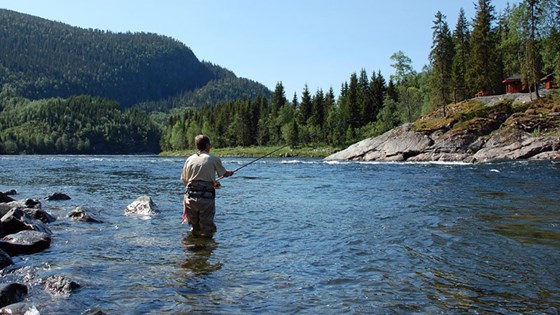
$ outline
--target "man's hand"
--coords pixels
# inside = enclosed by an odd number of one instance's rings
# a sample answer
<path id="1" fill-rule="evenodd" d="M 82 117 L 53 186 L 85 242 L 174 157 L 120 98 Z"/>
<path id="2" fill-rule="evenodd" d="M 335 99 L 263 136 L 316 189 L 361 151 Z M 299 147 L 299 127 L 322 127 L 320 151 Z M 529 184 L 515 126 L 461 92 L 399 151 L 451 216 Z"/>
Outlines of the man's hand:
<path id="1" fill-rule="evenodd" d="M 229 170 L 225 172 L 223 176 L 224 177 L 228 177 L 233 175 L 234 173 L 233 171 L 229 171 Z"/>

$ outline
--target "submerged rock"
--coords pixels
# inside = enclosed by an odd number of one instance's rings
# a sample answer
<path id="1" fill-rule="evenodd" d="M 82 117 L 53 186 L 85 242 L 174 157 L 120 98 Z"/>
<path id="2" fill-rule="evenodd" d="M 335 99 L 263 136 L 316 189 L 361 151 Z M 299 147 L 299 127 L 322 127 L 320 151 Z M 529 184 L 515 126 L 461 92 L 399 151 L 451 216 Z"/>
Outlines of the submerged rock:
<path id="1" fill-rule="evenodd" d="M 81 207 L 77 207 L 77 208 L 68 213 L 68 217 L 75 221 L 85 222 L 92 223 L 103 223 L 103 221 L 96 218 Z"/>
<path id="2" fill-rule="evenodd" d="M 63 193 L 57 192 L 54 193 L 50 195 L 45 197 L 45 199 L 50 201 L 65 200 L 70 200 L 71 198 L 67 195 Z"/>
<path id="3" fill-rule="evenodd" d="M 53 294 L 67 294 L 71 293 L 75 291 L 81 287 L 81 285 L 74 281 L 66 278 L 62 276 L 51 276 L 44 280 L 45 290 L 46 290 Z"/>
<path id="4" fill-rule="evenodd" d="M 124 211 L 125 215 L 132 215 L 147 216 L 159 213 L 156 205 L 149 196 L 143 195 L 127 206 Z"/>
<path id="5" fill-rule="evenodd" d="M 26 230 L 17 233 L 6 236 L 0 240 L 0 249 L 1 249 L 11 256 L 15 256 L 36 253 L 44 250 L 50 247 L 51 239 L 50 235 L 46 233 L 37 231 Z"/>
<path id="6" fill-rule="evenodd" d="M 17 283 L 9 283 L 11 284 L 1 285 L 0 288 L 0 307 L 4 307 L 11 304 L 21 302 L 27 294 L 28 292 L 27 286 Z"/>

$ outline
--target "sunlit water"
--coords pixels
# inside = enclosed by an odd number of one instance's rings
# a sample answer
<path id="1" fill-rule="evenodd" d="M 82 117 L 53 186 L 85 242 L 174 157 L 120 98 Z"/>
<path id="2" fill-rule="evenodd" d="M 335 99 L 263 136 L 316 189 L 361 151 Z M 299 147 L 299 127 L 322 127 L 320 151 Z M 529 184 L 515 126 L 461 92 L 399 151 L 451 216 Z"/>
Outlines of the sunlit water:
<path id="1" fill-rule="evenodd" d="M 0 160 L 0 190 L 17 189 L 19 198 L 41 198 L 53 192 L 64 192 L 73 198 L 68 201 L 42 201 L 43 208 L 60 219 L 50 225 L 54 234 L 51 248 L 41 253 L 13 258 L 16 265 L 3 271 L 2 282 L 21 281 L 30 285 L 27 300 L 45 314 L 78 314 L 88 309 L 98 308 L 109 314 L 149 314 L 196 313 L 239 314 L 302 313 L 312 314 L 373 313 L 559 313 L 560 306 L 560 162 L 516 162 L 476 165 L 454 164 L 327 163 L 314 159 L 265 159 L 245 168 L 233 177 L 224 179 L 222 188 L 218 192 L 216 222 L 219 230 L 212 242 L 201 242 L 186 237 L 187 226 L 180 224 L 183 186 L 179 178 L 184 159 L 149 156 L 2 156 Z M 82 288 L 70 295 L 54 296 L 44 290 L 40 281 L 51 275 L 63 275 L 81 284 Z M 150 218 L 126 217 L 123 209 L 142 194 L 150 195 L 162 212 Z M 102 225 L 70 221 L 65 215 L 77 206 L 85 207 L 105 221 Z M 224 163 L 229 170 L 251 160 L 225 158 Z"/>

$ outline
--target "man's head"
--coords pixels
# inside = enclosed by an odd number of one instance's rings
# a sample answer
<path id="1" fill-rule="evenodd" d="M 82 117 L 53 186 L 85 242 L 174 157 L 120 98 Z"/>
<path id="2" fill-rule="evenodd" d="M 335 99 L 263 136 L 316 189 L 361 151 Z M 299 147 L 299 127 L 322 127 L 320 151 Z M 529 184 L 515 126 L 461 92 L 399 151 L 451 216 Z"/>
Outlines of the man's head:
<path id="1" fill-rule="evenodd" d="M 204 135 L 197 135 L 195 138 L 195 144 L 196 148 L 200 151 L 208 151 L 210 144 L 210 140 L 208 136 Z"/>

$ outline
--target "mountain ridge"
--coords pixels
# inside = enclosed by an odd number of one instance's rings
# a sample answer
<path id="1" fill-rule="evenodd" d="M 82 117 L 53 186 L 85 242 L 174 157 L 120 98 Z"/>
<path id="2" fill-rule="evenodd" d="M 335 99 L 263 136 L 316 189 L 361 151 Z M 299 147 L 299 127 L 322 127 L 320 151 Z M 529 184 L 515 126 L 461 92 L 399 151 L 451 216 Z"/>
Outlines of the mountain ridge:
<path id="1" fill-rule="evenodd" d="M 86 29 L 30 15 L 4 9 L 0 9 L 0 38 L 4 38 L 0 50 L 0 86 L 8 84 L 17 94 L 30 99 L 84 95 L 98 96 L 118 101 L 123 108 L 147 101 L 158 101 L 197 90 L 212 82 L 224 80 L 242 80 L 231 71 L 204 61 L 200 61 L 188 46 L 173 38 L 152 33 L 116 33 L 94 29 Z M 270 95 L 270 90 L 260 83 L 251 80 L 248 95 L 263 93 Z M 235 95 L 245 93 L 237 89 Z M 213 102 L 222 101 L 218 96 Z M 259 92 L 249 93 L 254 90 Z"/>

